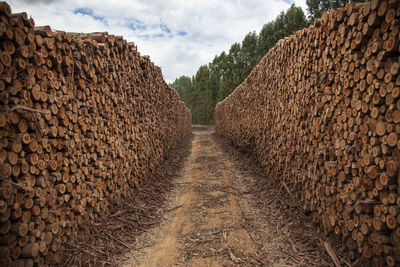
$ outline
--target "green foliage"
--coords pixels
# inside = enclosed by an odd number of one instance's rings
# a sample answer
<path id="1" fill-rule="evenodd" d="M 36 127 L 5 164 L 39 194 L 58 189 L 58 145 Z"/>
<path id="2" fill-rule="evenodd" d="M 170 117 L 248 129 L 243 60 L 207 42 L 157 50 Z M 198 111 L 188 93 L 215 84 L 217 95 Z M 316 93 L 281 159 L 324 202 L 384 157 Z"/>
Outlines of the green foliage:
<path id="1" fill-rule="evenodd" d="M 346 3 L 353 2 L 366 2 L 369 0 L 306 0 L 307 8 L 309 15 L 308 17 L 311 22 L 316 18 L 320 18 L 321 17 L 323 12 L 327 11 L 334 8 L 342 7 L 346 5 Z"/>
<path id="2" fill-rule="evenodd" d="M 264 25 L 259 34 L 254 31 L 247 34 L 241 43 L 234 43 L 230 48 L 228 53 L 223 52 L 219 55 L 214 57 L 213 61 L 206 65 L 201 66 L 193 77 L 182 76 L 174 81 L 170 86 L 176 89 L 181 98 L 192 111 L 192 122 L 195 124 L 214 124 L 214 110 L 216 103 L 222 100 L 230 94 L 249 74 L 267 52 L 271 48 L 275 45 L 277 41 L 308 25 L 305 15 L 301 8 L 293 5 L 286 12 L 282 12 L 275 20 Z"/>

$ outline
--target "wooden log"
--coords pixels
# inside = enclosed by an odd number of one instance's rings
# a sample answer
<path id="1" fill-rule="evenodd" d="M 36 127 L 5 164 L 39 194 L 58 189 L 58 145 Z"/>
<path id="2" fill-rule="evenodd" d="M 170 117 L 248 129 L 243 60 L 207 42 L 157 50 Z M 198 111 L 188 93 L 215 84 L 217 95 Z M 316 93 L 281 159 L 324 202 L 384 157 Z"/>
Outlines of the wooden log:
<path id="1" fill-rule="evenodd" d="M 21 252 L 21 256 L 23 257 L 34 258 L 38 255 L 39 251 L 39 247 L 38 243 L 31 243 L 22 248 Z"/>
<path id="2" fill-rule="evenodd" d="M 238 147 L 247 149 L 251 148 L 268 175 L 279 178 L 286 184 L 291 185 L 290 191 L 294 192 L 304 206 L 315 214 L 325 232 L 333 232 L 341 237 L 351 255 L 356 259 L 362 257 L 372 264 L 384 265 L 384 261 L 392 266 L 398 263 L 393 257 L 394 251 L 389 245 L 398 222 L 397 208 L 393 206 L 399 193 L 399 143 L 398 136 L 400 129 L 398 125 L 400 112 L 398 68 L 399 42 L 399 1 L 374 1 L 364 4 L 348 4 L 344 10 L 337 10 L 324 13 L 320 21 L 315 21 L 313 26 L 278 42 L 261 61 L 242 84 L 237 87 L 229 97 L 217 104 L 215 111 L 216 131 Z M 354 208 L 345 212 L 342 204 L 330 210 L 331 203 L 343 202 L 358 203 Z M 374 208 L 358 205 L 363 201 L 378 201 Z M 305 58 L 309 59 L 310 64 L 303 64 Z M 304 31 L 308 37 L 304 39 Z"/>
<path id="3" fill-rule="evenodd" d="M 93 222 L 104 219 L 112 205 L 111 198 L 121 202 L 134 195 L 140 179 L 146 179 L 162 160 L 168 151 L 178 145 L 178 141 L 190 135 L 190 112 L 179 99 L 178 94 L 163 81 L 161 71 L 146 58 L 140 56 L 134 44 L 129 45 L 120 37 L 114 37 L 106 33 L 80 34 L 52 31 L 50 26 L 35 26 L 34 21 L 28 18 L 26 13 L 12 14 L 8 4 L 0 3 L 0 12 L 4 19 L 0 20 L 1 51 L 0 56 L 0 91 L 4 92 L 4 109 L 0 113 L 0 176 L 1 180 L 0 201 L 0 248 L 0 253 L 4 254 L 4 265 L 42 265 L 46 263 L 59 264 L 62 259 L 62 244 L 76 241 L 78 226 L 85 222 Z M 132 158 L 140 171 L 126 179 L 125 174 L 132 171 Z M 147 149 L 140 150 L 126 149 L 142 141 Z M 139 140 L 145 135 L 147 140 Z M 121 120 L 125 125 L 120 128 Z M 136 88 L 144 88 L 143 92 Z"/>

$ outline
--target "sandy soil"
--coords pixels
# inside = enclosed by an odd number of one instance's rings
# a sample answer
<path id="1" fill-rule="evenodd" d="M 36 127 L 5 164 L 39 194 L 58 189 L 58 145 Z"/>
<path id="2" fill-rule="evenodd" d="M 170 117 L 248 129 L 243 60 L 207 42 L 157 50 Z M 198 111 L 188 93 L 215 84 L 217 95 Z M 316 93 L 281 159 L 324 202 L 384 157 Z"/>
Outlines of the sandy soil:
<path id="1" fill-rule="evenodd" d="M 165 206 L 162 222 L 137 238 L 135 248 L 125 256 L 128 260 L 124 261 L 120 266 L 296 266 L 309 266 L 306 259 L 298 256 L 302 251 L 301 239 L 298 241 L 290 236 L 289 230 L 279 224 L 270 222 L 281 219 L 273 217 L 269 220 L 264 211 L 260 209 L 252 189 L 256 178 L 247 172 L 243 171 L 235 158 L 224 149 L 213 133 L 213 129 L 199 126 L 194 126 L 193 131 L 194 135 L 191 153 L 187 160 L 180 176 L 176 178 L 174 188 L 167 197 L 168 201 Z M 319 261 L 320 265 L 329 266 L 329 262 Z M 279 214 L 278 211 L 272 214 Z"/>

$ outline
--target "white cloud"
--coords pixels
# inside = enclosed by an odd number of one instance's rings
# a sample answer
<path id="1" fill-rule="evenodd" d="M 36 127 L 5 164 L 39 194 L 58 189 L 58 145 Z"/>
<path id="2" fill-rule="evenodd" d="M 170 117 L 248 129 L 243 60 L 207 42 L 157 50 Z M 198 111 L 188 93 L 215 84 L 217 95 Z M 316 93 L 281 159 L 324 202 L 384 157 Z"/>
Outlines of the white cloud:
<path id="1" fill-rule="evenodd" d="M 223 0 L 219 1 L 199 0 L 133 0 L 127 1 L 115 0 L 12 0 L 10 3 L 13 13 L 25 11 L 35 19 L 36 25 L 50 25 L 53 29 L 76 32 L 90 32 L 107 31 L 111 34 L 123 35 L 125 39 L 136 43 L 141 54 L 148 54 L 157 66 L 161 67 L 166 81 L 171 82 L 176 78 L 182 75 L 193 76 L 200 65 L 206 64 L 223 51 L 227 51 L 234 42 L 240 42 L 248 32 L 256 30 L 258 33 L 264 24 L 274 19 L 280 12 L 289 8 L 292 2 L 306 9 L 305 0 Z"/>
<path id="2" fill-rule="evenodd" d="M 306 15 L 307 18 L 307 7 L 306 0 L 295 0 L 293 1 L 295 5 L 301 7 Z"/>

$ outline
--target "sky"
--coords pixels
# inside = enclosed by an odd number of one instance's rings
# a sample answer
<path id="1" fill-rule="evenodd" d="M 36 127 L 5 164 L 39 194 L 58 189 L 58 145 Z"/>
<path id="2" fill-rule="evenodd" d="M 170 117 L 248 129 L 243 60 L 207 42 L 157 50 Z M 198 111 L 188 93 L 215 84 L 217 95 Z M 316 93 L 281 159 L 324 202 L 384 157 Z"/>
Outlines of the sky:
<path id="1" fill-rule="evenodd" d="M 110 34 L 121 35 L 128 41 L 136 44 L 141 55 L 149 55 L 152 61 L 161 68 L 166 81 L 171 82 L 183 75 L 190 76 L 194 75 L 199 67 L 212 61 L 215 55 L 219 55 L 223 51 L 228 51 L 231 45 L 236 42 L 241 42 L 247 33 L 253 31 L 259 32 L 264 24 L 274 20 L 280 12 L 285 11 L 294 3 L 306 12 L 306 0 L 8 0 L 13 13 L 24 11 L 35 20 L 36 26 L 50 25 L 52 29 L 70 32 L 85 32 L 85 33 L 106 31 Z"/>

